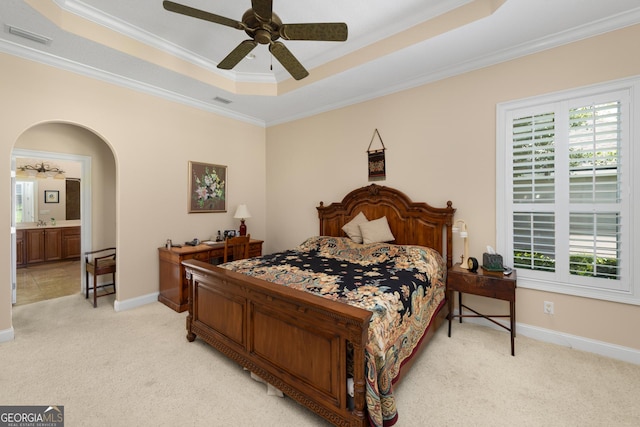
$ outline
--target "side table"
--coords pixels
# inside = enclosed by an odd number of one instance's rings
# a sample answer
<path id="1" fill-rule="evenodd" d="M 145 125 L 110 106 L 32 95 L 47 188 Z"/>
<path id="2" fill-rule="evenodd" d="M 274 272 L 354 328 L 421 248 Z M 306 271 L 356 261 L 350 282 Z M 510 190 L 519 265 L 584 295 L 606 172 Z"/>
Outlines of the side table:
<path id="1" fill-rule="evenodd" d="M 514 269 L 509 275 L 505 275 L 501 272 L 493 272 L 485 271 L 480 268 L 474 273 L 460 267 L 459 263 L 448 270 L 447 281 L 447 289 L 451 297 L 448 302 L 449 306 L 448 325 L 448 336 L 451 337 L 451 329 L 452 319 L 457 317 L 462 324 L 462 317 L 482 317 L 509 331 L 511 335 L 511 355 L 515 356 L 514 344 L 516 317 L 516 308 L 515 310 L 517 273 Z M 510 306 L 510 313 L 506 315 L 484 315 L 462 304 L 462 293 L 477 295 L 507 301 Z M 458 291 L 458 300 L 459 314 L 453 315 L 453 291 Z M 510 328 L 496 321 L 492 318 L 506 318 L 510 318 Z M 463 314 L 463 308 L 475 313 L 473 314 Z"/>

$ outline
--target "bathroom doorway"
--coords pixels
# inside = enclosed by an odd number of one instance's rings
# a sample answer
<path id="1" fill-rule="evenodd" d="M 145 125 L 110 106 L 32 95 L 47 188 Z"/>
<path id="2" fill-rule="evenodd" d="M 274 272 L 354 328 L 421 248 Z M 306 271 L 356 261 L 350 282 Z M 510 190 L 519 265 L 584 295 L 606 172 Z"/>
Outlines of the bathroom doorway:
<path id="1" fill-rule="evenodd" d="M 25 304 L 82 292 L 86 285 L 83 281 L 83 267 L 80 257 L 87 247 L 91 247 L 91 187 L 91 158 L 87 156 L 22 149 L 14 149 L 12 156 L 13 183 L 12 198 L 12 304 Z M 58 261 L 42 262 L 37 258 L 29 259 L 28 245 L 24 239 L 27 233 L 55 232 L 62 230 L 75 230 L 79 228 L 80 248 L 79 253 L 71 259 L 62 259 Z M 31 166 L 45 164 L 49 167 L 65 171 L 69 175 L 56 181 L 52 176 L 44 176 L 36 177 L 27 166 Z M 72 217 L 67 219 L 67 180 L 76 182 L 70 188 L 76 188 L 76 200 L 70 200 L 70 205 L 78 205 L 72 210 Z M 45 200 L 46 194 L 55 194 L 54 200 Z"/>
<path id="2" fill-rule="evenodd" d="M 110 145 L 96 131 L 81 125 L 68 122 L 52 121 L 38 123 L 24 130 L 15 141 L 11 156 L 12 178 L 12 211 L 15 211 L 16 158 L 27 158 L 54 163 L 61 163 L 67 161 L 77 162 L 81 165 L 80 180 L 80 236 L 75 236 L 76 246 L 80 246 L 80 259 L 83 253 L 98 247 L 116 247 L 116 206 L 117 192 L 116 181 L 116 157 Z M 34 220 L 43 220 L 50 226 L 54 210 L 56 222 L 67 214 L 56 208 L 61 206 L 62 196 L 63 188 L 54 189 L 60 193 L 47 193 L 47 199 L 50 203 L 44 203 L 44 188 L 38 188 L 38 199 L 49 213 Z M 26 253 L 16 251 L 16 217 L 12 214 L 11 233 L 11 281 L 13 301 L 16 301 L 17 281 L 17 255 Z M 77 292 L 84 292 L 86 285 L 84 263 L 80 261 L 79 285 L 75 285 Z M 37 214 L 40 208 L 36 207 Z"/>

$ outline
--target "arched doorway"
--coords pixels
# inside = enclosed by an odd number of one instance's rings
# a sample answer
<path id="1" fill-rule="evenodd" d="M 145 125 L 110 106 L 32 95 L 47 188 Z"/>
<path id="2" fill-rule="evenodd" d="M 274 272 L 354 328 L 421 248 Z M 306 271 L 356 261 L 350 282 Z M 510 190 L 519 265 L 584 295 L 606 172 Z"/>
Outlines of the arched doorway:
<path id="1" fill-rule="evenodd" d="M 75 124 L 50 122 L 36 125 L 26 130 L 16 141 L 12 155 L 12 170 L 15 171 L 17 158 L 25 157 L 51 162 L 76 162 L 81 166 L 80 195 L 81 253 L 89 250 L 95 245 L 115 245 L 115 158 L 110 147 L 100 136 L 84 127 Z M 16 257 L 17 259 L 15 236 L 16 226 L 14 213 L 12 220 L 12 286 L 16 291 Z M 35 218 L 47 218 L 50 204 L 44 209 L 38 206 Z M 81 275 L 78 293 L 85 288 L 83 265 L 78 273 Z M 12 174 L 12 188 L 15 189 L 15 174 Z"/>

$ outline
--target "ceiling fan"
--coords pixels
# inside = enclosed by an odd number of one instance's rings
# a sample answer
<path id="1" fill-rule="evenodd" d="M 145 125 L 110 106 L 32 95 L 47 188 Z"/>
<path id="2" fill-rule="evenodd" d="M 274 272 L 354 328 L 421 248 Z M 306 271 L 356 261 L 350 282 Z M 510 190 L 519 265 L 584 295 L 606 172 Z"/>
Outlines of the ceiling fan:
<path id="1" fill-rule="evenodd" d="M 252 7 L 245 12 L 241 21 L 238 21 L 166 0 L 162 4 L 166 10 L 242 30 L 246 32 L 252 39 L 243 41 L 216 66 L 222 69 L 232 69 L 259 44 L 268 44 L 271 53 L 296 80 L 302 79 L 310 74 L 304 67 L 279 39 L 290 40 L 337 41 L 346 41 L 348 33 L 347 25 L 343 23 L 317 23 L 283 24 L 280 19 L 272 10 L 273 0 L 251 0 Z"/>

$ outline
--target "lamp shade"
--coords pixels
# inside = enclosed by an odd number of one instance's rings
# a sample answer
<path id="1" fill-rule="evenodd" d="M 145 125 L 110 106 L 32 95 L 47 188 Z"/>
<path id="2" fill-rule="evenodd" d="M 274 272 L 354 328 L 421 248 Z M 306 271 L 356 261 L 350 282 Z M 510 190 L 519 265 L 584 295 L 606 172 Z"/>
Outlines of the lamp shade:
<path id="1" fill-rule="evenodd" d="M 252 217 L 251 216 L 251 215 L 246 205 L 247 204 L 239 204 L 234 215 L 234 218 L 240 219 L 244 219 Z"/>

